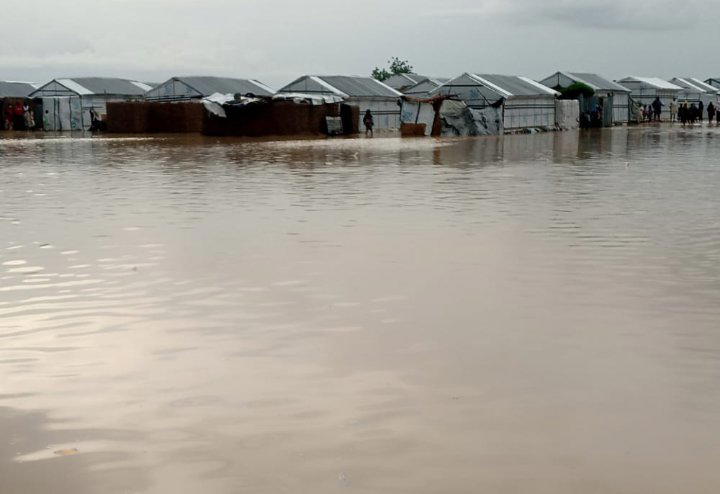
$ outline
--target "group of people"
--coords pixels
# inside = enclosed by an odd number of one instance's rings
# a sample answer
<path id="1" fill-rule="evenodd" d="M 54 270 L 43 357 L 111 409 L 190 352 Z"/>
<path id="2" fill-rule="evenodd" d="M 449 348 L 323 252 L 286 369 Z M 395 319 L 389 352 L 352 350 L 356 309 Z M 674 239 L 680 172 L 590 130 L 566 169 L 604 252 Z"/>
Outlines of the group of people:
<path id="1" fill-rule="evenodd" d="M 657 121 L 661 121 L 662 108 L 664 105 L 658 96 L 651 104 L 647 105 L 643 105 L 640 110 L 642 121 L 648 122 Z"/>
<path id="2" fill-rule="evenodd" d="M 703 123 L 703 116 L 706 111 L 710 126 L 715 120 L 720 126 L 720 111 L 711 101 L 706 108 L 701 100 L 697 105 L 694 103 L 689 104 L 687 102 L 678 104 L 674 99 L 670 105 L 671 118 L 672 122 L 678 121 L 684 126 L 689 125 L 693 125 L 697 122 Z"/>
<path id="3" fill-rule="evenodd" d="M 684 126 L 690 125 L 691 126 L 698 122 L 703 123 L 704 115 L 706 112 L 709 124 L 716 122 L 720 126 L 720 107 L 716 107 L 711 101 L 706 107 L 701 100 L 696 103 L 679 102 L 674 98 L 669 105 L 670 116 L 671 122 L 679 122 Z M 642 105 L 639 109 L 641 120 L 647 122 L 660 121 L 664 105 L 658 96 L 652 103 L 647 105 Z"/>
<path id="4" fill-rule="evenodd" d="M 28 103 L 13 103 L 11 102 L 5 106 L 4 119 L 4 130 L 30 130 L 34 129 L 36 125 L 33 108 Z"/>

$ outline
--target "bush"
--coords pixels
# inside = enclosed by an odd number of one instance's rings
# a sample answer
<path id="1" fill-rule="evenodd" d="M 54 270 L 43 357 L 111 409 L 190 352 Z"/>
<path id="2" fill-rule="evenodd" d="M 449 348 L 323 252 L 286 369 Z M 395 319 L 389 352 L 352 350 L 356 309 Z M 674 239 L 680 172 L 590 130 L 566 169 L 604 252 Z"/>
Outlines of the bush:
<path id="1" fill-rule="evenodd" d="M 588 98 L 593 96 L 595 92 L 591 87 L 586 84 L 580 82 L 576 82 L 565 88 L 560 88 L 559 90 L 561 94 L 561 99 L 577 99 L 581 96 Z"/>

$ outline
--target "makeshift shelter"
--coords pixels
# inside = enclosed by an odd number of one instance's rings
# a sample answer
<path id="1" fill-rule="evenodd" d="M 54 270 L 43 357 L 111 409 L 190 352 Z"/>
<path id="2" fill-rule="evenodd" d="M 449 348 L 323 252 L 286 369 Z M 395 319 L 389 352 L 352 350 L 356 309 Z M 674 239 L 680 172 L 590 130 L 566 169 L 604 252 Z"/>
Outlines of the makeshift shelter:
<path id="1" fill-rule="evenodd" d="M 631 91 L 631 98 L 641 105 L 647 105 L 652 104 L 658 97 L 663 106 L 662 109 L 661 118 L 665 119 L 670 117 L 670 103 L 675 99 L 677 99 L 683 88 L 659 78 L 651 77 L 628 76 L 615 82 L 625 87 Z"/>
<path id="2" fill-rule="evenodd" d="M 458 137 L 463 136 L 478 136 L 499 135 L 503 133 L 502 122 L 502 104 L 481 109 L 475 109 L 468 107 L 466 103 L 451 96 L 438 95 L 431 98 L 418 98 L 410 96 L 403 97 L 401 135 L 405 137 L 440 136 Z"/>
<path id="3" fill-rule="evenodd" d="M 257 80 L 204 76 L 188 76 L 184 77 L 174 77 L 154 87 L 145 94 L 145 99 L 149 101 L 185 101 L 195 99 L 201 99 L 217 93 L 224 94 L 232 94 L 262 96 L 272 96 L 275 92 L 270 88 Z"/>
<path id="4" fill-rule="evenodd" d="M 395 74 L 382 82 L 396 90 L 404 93 L 406 89 L 411 87 L 423 81 L 432 78 L 412 73 L 408 73 L 404 74 Z"/>
<path id="5" fill-rule="evenodd" d="M 0 81 L 0 130 L 25 130 L 29 127 L 34 128 L 36 113 L 35 105 L 29 97 L 32 92 L 36 90 L 36 86 L 26 82 Z M 25 107 L 27 107 L 31 114 L 31 119 L 29 122 L 25 115 Z"/>
<path id="6" fill-rule="evenodd" d="M 278 93 L 328 94 L 342 97 L 347 104 L 358 106 L 360 110 L 359 127 L 362 128 L 362 119 L 365 111 L 369 109 L 373 113 L 375 129 L 400 129 L 400 92 L 371 77 L 353 76 L 326 76 L 306 75 L 297 79 L 279 90 Z"/>
<path id="7" fill-rule="evenodd" d="M 334 95 L 317 95 L 306 97 L 293 93 L 282 93 L 271 97 L 253 98 L 238 98 L 226 101 L 222 98 L 210 98 L 203 100 L 208 116 L 203 134 L 213 135 L 259 137 L 270 136 L 330 135 L 358 134 L 359 107 L 344 104 L 342 98 Z"/>
<path id="8" fill-rule="evenodd" d="M 454 78 L 430 92 L 430 96 L 439 95 L 455 96 L 466 103 L 472 109 L 484 109 L 488 107 L 502 105 L 503 127 L 505 131 L 514 132 L 525 129 L 549 129 L 555 127 L 555 98 L 560 93 L 526 77 L 506 75 L 466 73 Z"/>
<path id="9" fill-rule="evenodd" d="M 89 130 L 98 128 L 107 115 L 107 103 L 117 101 L 130 101 L 143 99 L 145 92 L 151 89 L 148 85 L 137 81 L 116 78 L 84 77 L 86 78 L 56 79 L 42 86 L 33 92 L 29 97 L 36 98 L 42 98 L 43 110 L 43 128 L 48 131 L 64 131 Z"/>
<path id="10" fill-rule="evenodd" d="M 554 74 L 540 81 L 540 83 L 550 88 L 561 91 L 576 83 L 582 83 L 592 88 L 595 92 L 592 98 L 582 98 L 580 112 L 590 112 L 593 107 L 603 107 L 602 124 L 608 126 L 627 123 L 629 119 L 629 100 L 630 90 L 597 74 L 589 73 L 559 71 Z"/>
<path id="11" fill-rule="evenodd" d="M 450 79 L 444 78 L 429 78 L 421 81 L 414 85 L 407 88 L 402 91 L 404 95 L 421 98 L 426 98 L 431 92 L 444 83 L 445 83 Z"/>
<path id="12" fill-rule="evenodd" d="M 678 95 L 678 100 L 682 102 L 693 103 L 697 104 L 697 103 L 701 102 L 706 106 L 711 102 L 717 104 L 717 99 L 718 89 L 715 88 L 696 79 L 690 78 L 682 78 L 676 77 L 668 81 L 669 82 L 682 88 Z"/>

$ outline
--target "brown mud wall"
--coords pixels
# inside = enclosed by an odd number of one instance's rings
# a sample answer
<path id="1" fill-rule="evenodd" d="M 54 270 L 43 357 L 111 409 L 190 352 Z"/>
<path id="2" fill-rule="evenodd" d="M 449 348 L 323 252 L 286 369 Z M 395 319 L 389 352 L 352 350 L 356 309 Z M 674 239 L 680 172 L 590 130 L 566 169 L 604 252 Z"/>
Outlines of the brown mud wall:
<path id="1" fill-rule="evenodd" d="M 107 131 L 113 133 L 201 133 L 204 127 L 205 119 L 205 110 L 202 104 L 189 102 L 171 103 L 139 102 L 109 102 L 107 106 Z"/>
<path id="2" fill-rule="evenodd" d="M 327 135 L 326 117 L 341 117 L 343 121 L 344 134 L 358 133 L 359 107 L 339 103 L 319 105 L 300 104 L 289 101 L 264 101 L 259 103 L 224 107 L 228 118 L 223 118 L 208 114 L 203 105 L 196 102 L 162 103 L 150 102 L 113 102 L 107 104 L 107 121 L 108 133 L 201 133 L 206 135 L 259 137 L 266 136 L 310 135 Z"/>

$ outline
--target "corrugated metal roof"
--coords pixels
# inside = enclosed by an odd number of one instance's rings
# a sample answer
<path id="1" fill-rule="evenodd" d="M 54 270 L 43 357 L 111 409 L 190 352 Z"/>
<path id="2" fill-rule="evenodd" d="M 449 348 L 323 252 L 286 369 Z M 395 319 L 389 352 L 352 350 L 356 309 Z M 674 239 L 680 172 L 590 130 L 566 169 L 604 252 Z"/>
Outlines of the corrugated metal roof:
<path id="1" fill-rule="evenodd" d="M 682 88 L 676 85 L 658 78 L 654 77 L 648 77 L 630 76 L 617 81 L 617 82 L 621 84 L 624 82 L 639 82 L 656 89 L 673 90 L 682 90 Z"/>
<path id="2" fill-rule="evenodd" d="M 557 92 L 525 77 L 494 74 L 479 74 L 475 73 L 471 75 L 482 83 L 486 83 L 490 87 L 497 90 L 501 95 L 504 93 L 508 96 L 534 96 L 541 95 L 545 96 L 558 94 Z"/>
<path id="3" fill-rule="evenodd" d="M 199 92 L 203 96 L 209 96 L 215 93 L 228 94 L 246 94 L 251 93 L 258 96 L 271 96 L 275 93 L 271 88 L 256 80 L 207 76 L 184 76 L 171 78 L 184 83 Z"/>
<path id="4" fill-rule="evenodd" d="M 92 77 L 83 77 L 79 78 L 59 79 L 57 81 L 74 91 L 80 94 L 105 94 L 122 95 L 141 96 L 150 88 L 144 84 L 139 82 L 126 79 L 116 78 Z M 83 92 L 76 90 L 80 88 L 84 88 Z"/>
<path id="5" fill-rule="evenodd" d="M 596 90 L 623 92 L 630 92 L 628 89 L 616 83 L 604 78 L 597 74 L 590 73 L 570 72 L 562 72 L 568 77 L 579 82 L 582 82 L 587 84 Z"/>
<path id="6" fill-rule="evenodd" d="M 351 97 L 400 97 L 401 93 L 371 77 L 351 76 L 315 76 L 319 79 Z"/>
<path id="7" fill-rule="evenodd" d="M 0 81 L 0 98 L 23 98 L 27 97 L 37 89 L 33 84 L 24 82 Z"/>

